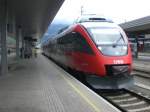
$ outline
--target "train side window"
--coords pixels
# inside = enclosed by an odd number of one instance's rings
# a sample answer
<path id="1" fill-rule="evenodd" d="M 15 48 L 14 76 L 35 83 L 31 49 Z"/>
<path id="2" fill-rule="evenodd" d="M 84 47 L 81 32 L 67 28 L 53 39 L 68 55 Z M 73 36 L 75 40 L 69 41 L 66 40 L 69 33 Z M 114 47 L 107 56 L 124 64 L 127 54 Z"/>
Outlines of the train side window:
<path id="1" fill-rule="evenodd" d="M 79 34 L 81 33 L 72 32 L 72 39 L 75 52 L 76 51 L 78 51 L 86 53 L 93 54 L 93 52 L 90 46 L 86 40 L 83 36 L 84 35 Z"/>
<path id="2" fill-rule="evenodd" d="M 67 35 L 66 39 L 68 44 L 71 44 L 73 42 L 72 38 L 73 40 L 73 36 L 72 33 L 71 33 L 67 34 Z"/>
<path id="3" fill-rule="evenodd" d="M 59 45 L 60 44 L 66 44 L 66 36 L 63 36 L 57 39 Z"/>
<path id="4" fill-rule="evenodd" d="M 61 44 L 61 38 L 58 38 L 57 41 L 58 44 Z"/>

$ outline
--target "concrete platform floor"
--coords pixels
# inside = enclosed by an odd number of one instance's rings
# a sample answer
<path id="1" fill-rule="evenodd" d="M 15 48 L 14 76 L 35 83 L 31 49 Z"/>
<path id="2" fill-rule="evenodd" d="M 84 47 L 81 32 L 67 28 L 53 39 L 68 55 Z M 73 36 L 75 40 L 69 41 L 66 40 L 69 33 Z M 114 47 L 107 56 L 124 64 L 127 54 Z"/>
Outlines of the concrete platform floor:
<path id="1" fill-rule="evenodd" d="M 8 76 L 0 77 L 0 112 L 117 112 L 119 111 L 99 96 L 94 93 L 75 79 L 71 76 L 70 76 L 65 72 L 42 55 L 39 55 L 38 58 L 34 59 L 24 60 L 20 61 L 17 66 L 16 65 L 14 70 L 9 71 L 9 75 Z"/>

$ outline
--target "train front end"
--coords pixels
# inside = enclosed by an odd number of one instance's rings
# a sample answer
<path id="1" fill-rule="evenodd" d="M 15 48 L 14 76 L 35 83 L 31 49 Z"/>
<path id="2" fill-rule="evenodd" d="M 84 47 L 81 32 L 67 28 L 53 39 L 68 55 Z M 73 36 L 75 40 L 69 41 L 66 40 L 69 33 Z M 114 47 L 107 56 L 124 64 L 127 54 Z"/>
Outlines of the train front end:
<path id="1" fill-rule="evenodd" d="M 91 25 L 85 25 L 86 28 L 89 34 L 91 39 L 95 45 L 96 46 L 92 48 L 94 49 L 96 55 L 97 65 L 95 68 L 96 74 L 94 75 L 88 75 L 86 79 L 95 88 L 110 89 L 114 89 L 125 88 L 133 85 L 133 76 L 130 75 L 132 68 L 132 59 L 131 52 L 127 37 L 123 30 L 117 25 L 116 25 L 113 23 L 103 22 L 105 23 L 91 23 Z"/>

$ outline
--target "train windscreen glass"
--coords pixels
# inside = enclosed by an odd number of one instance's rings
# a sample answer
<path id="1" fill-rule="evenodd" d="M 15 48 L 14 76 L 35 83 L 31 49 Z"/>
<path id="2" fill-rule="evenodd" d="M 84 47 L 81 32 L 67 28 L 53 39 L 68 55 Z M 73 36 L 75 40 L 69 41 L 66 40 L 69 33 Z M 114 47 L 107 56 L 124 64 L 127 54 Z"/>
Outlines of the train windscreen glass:
<path id="1" fill-rule="evenodd" d="M 118 29 L 102 28 L 91 28 L 87 30 L 90 32 L 90 33 L 95 43 L 98 47 L 101 52 L 105 55 L 114 56 L 119 56 L 126 55 L 127 53 L 127 38 L 125 38 L 123 37 Z"/>

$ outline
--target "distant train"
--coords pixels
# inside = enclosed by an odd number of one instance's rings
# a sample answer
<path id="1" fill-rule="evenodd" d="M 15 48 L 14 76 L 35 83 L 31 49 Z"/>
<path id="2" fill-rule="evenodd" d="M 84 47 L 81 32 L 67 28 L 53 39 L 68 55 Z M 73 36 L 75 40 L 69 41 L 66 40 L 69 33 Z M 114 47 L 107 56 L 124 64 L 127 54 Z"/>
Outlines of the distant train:
<path id="1" fill-rule="evenodd" d="M 46 42 L 42 45 L 43 53 L 49 57 L 60 63 L 63 67 L 69 68 L 76 71 L 82 72 L 82 79 L 83 77 L 90 84 L 96 88 L 110 89 L 114 89 L 121 88 L 128 86 L 133 83 L 132 77 L 130 73 L 132 69 L 132 59 L 131 52 L 127 37 L 123 30 L 117 25 L 111 21 L 106 19 L 107 18 L 89 17 L 85 19 L 81 19 L 77 22 L 69 27 L 58 32 L 60 33 L 55 36 L 56 37 L 51 38 Z M 83 75 L 84 72 L 85 75 Z"/>

